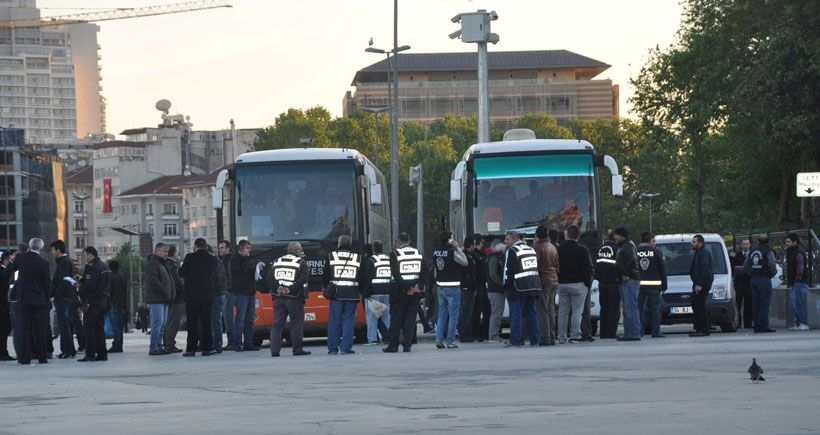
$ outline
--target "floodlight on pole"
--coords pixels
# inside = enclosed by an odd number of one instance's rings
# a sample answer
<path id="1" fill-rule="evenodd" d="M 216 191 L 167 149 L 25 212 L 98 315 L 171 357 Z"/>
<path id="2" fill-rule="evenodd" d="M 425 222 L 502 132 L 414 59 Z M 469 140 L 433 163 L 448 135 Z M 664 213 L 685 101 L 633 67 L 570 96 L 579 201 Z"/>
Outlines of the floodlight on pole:
<path id="1" fill-rule="evenodd" d="M 649 198 L 649 232 L 652 233 L 652 199 L 660 195 L 660 193 L 642 193 L 641 192 L 640 197 L 645 198 Z"/>

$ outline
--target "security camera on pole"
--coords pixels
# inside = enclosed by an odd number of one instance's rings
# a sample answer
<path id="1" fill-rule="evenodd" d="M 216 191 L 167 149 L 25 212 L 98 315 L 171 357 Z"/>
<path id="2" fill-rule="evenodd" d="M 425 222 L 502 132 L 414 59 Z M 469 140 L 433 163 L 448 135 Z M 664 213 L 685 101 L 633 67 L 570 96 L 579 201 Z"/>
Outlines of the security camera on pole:
<path id="1" fill-rule="evenodd" d="M 487 50 L 487 42 L 495 43 L 499 42 L 499 36 L 491 31 L 490 22 L 498 19 L 498 14 L 494 11 L 487 12 L 483 8 L 474 13 L 462 13 L 455 16 L 450 20 L 454 23 L 461 23 L 461 29 L 449 34 L 450 39 L 460 38 L 464 43 L 478 43 L 478 64 L 477 68 L 479 85 L 478 96 L 478 143 L 485 143 L 490 141 L 489 116 L 489 96 Z"/>

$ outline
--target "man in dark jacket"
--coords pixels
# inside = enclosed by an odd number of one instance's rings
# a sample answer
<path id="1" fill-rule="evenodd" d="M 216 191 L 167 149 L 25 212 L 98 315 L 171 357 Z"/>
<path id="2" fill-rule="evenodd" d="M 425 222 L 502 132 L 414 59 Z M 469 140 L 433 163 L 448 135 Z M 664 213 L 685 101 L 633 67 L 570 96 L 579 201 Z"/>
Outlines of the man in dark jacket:
<path id="1" fill-rule="evenodd" d="M 214 318 L 219 321 L 219 326 L 212 331 L 215 335 L 217 329 L 220 336 L 220 341 L 214 340 L 215 348 L 218 343 L 221 347 L 221 338 L 223 325 L 224 323 L 225 334 L 227 341 L 227 346 L 222 347 L 225 350 L 234 350 L 234 331 L 235 315 L 234 311 L 235 305 L 235 295 L 232 291 L 230 264 L 231 259 L 233 255 L 231 252 L 231 243 L 227 240 L 221 240 L 218 245 L 218 258 L 224 267 L 226 276 L 226 290 L 224 294 L 224 302 L 219 298 L 215 299 L 215 308 L 219 303 L 223 304 L 221 317 L 219 316 Z"/>
<path id="2" fill-rule="evenodd" d="M 693 249 L 692 260 L 690 267 L 690 277 L 692 281 L 693 288 L 692 301 L 692 308 L 695 319 L 694 328 L 696 330 L 688 335 L 695 337 L 707 336 L 710 334 L 708 314 L 706 310 L 706 301 L 711 288 L 714 276 L 712 266 L 712 257 L 710 252 L 705 249 L 705 242 L 702 235 L 698 234 L 693 237 L 691 244 Z"/>
<path id="3" fill-rule="evenodd" d="M 475 342 L 477 339 L 473 337 L 472 322 L 472 314 L 476 298 L 477 280 L 477 266 L 475 261 L 476 257 L 473 253 L 476 249 L 474 239 L 470 236 L 465 238 L 463 248 L 468 261 L 468 265 L 462 269 L 460 304 L 459 310 L 458 327 L 460 342 L 464 343 L 469 342 Z"/>
<path id="4" fill-rule="evenodd" d="M 233 331 L 235 351 L 257 351 L 260 349 L 253 345 L 253 325 L 255 310 L 255 266 L 250 260 L 251 246 L 250 241 L 242 239 L 237 246 L 237 253 L 231 257 L 229 270 L 230 292 L 233 293 L 236 312 Z"/>
<path id="5" fill-rule="evenodd" d="M 485 284 L 487 279 L 487 258 L 484 251 L 485 247 L 485 241 L 482 234 L 477 233 L 472 235 L 473 241 L 475 248 L 467 254 L 472 257 L 475 267 L 475 280 L 476 296 L 474 302 L 472 314 L 472 325 L 471 329 L 473 337 L 480 342 L 489 339 L 489 319 L 491 311 L 487 289 Z"/>
<path id="6" fill-rule="evenodd" d="M 601 339 L 613 339 L 617 338 L 617 330 L 620 319 L 620 305 L 621 301 L 619 285 L 619 272 L 616 263 L 616 255 L 617 248 L 614 238 L 614 234 L 610 231 L 606 243 L 598 250 L 594 278 L 599 282 L 600 324 L 600 328 L 599 335 Z"/>
<path id="7" fill-rule="evenodd" d="M 337 250 L 330 252 L 326 261 L 323 273 L 323 284 L 324 288 L 332 291 L 325 293 L 330 300 L 330 305 L 328 325 L 328 354 L 353 354 L 356 352 L 352 349 L 354 334 L 354 322 L 357 303 L 360 299 L 365 280 L 364 269 L 361 265 L 362 256 L 352 251 L 351 245 L 352 241 L 350 236 L 343 235 L 338 238 Z"/>
<path id="8" fill-rule="evenodd" d="M 163 330 L 168 311 L 168 305 L 174 300 L 175 288 L 174 282 L 164 263 L 168 255 L 168 246 L 160 242 L 155 245 L 154 253 L 148 257 L 145 267 L 145 288 L 144 303 L 148 306 L 150 325 L 150 335 L 149 356 L 167 355 L 163 345 Z"/>
<path id="9" fill-rule="evenodd" d="M 291 319 L 290 331 L 292 346 L 292 352 L 294 356 L 306 356 L 312 353 L 303 349 L 304 306 L 306 298 L 306 285 L 308 277 L 307 263 L 304 259 L 303 249 L 299 242 L 292 241 L 288 245 L 287 254 L 277 259 L 270 269 L 266 278 L 271 289 L 274 307 L 274 319 L 270 333 L 270 345 L 271 357 L 279 357 L 282 345 L 282 333 L 287 317 Z"/>
<path id="10" fill-rule="evenodd" d="M 34 238 L 29 241 L 29 252 L 18 253 L 9 268 L 9 276 L 14 276 L 14 272 L 19 272 L 15 285 L 17 308 L 14 330 L 15 336 L 21 336 L 15 342 L 19 365 L 26 365 L 30 363 L 33 356 L 32 341 L 35 345 L 38 360 L 40 364 L 48 363 L 47 356 L 47 333 L 51 291 L 50 267 L 47 261 L 40 257 L 40 251 L 45 243 L 39 238 Z"/>
<path id="11" fill-rule="evenodd" d="M 799 248 L 799 234 L 792 232 L 787 235 L 785 242 L 786 244 L 786 269 L 785 273 L 786 285 L 790 287 L 790 306 L 795 317 L 795 324 L 788 329 L 795 331 L 802 331 L 809 330 L 807 315 L 807 293 L 809 282 L 809 259 L 806 252 Z"/>
<path id="12" fill-rule="evenodd" d="M 395 242 L 395 248 L 390 254 L 389 262 L 392 275 L 392 283 L 390 293 L 390 303 L 392 315 L 389 334 L 390 336 L 388 346 L 382 350 L 386 352 L 398 352 L 400 332 L 403 332 L 402 348 L 404 352 L 410 352 L 413 339 L 416 332 L 416 320 L 418 304 L 422 293 L 425 280 L 425 270 L 424 263 L 421 253 L 415 248 L 410 245 L 410 236 L 402 231 Z"/>
<path id="13" fill-rule="evenodd" d="M 773 250 L 769 246 L 769 241 L 768 236 L 759 236 L 757 243 L 744 264 L 744 268 L 751 278 L 751 286 L 753 303 L 754 327 L 754 333 L 766 333 L 775 332 L 775 330 L 769 327 L 769 313 L 772 291 L 771 278 L 775 276 L 776 272 L 776 261 Z M 711 280 L 709 283 L 711 288 Z"/>
<path id="14" fill-rule="evenodd" d="M 75 272 L 73 263 L 65 252 L 66 249 L 65 244 L 62 240 L 56 240 L 50 245 L 52 254 L 55 260 L 55 267 L 52 280 L 52 286 L 53 302 L 56 314 L 60 338 L 60 350 L 59 359 L 73 358 L 76 354 L 76 349 L 74 345 L 73 334 L 71 324 L 71 309 L 73 300 L 77 297 L 75 287 L 68 281 L 63 278 L 67 277 L 73 279 Z"/>
<path id="15" fill-rule="evenodd" d="M 227 273 L 222 259 L 218 258 L 218 260 L 215 272 L 215 296 L 211 312 L 212 351 L 218 354 L 223 353 L 223 321 L 225 308 L 227 289 Z M 209 244 L 207 249 L 208 253 L 214 255 L 212 247 Z"/>
<path id="16" fill-rule="evenodd" d="M 111 289 L 110 302 L 111 309 L 109 313 L 113 338 L 111 346 L 108 350 L 108 353 L 119 353 L 123 352 L 123 330 L 128 304 L 128 298 L 127 281 L 119 272 L 120 265 L 118 261 L 114 260 L 109 260 L 107 264 L 110 271 L 110 287 Z"/>
<path id="17" fill-rule="evenodd" d="M 743 265 L 751 252 L 751 240 L 745 237 L 741 242 L 741 249 L 737 251 L 732 259 L 734 285 L 739 321 L 738 327 L 742 327 L 746 329 L 752 329 L 753 325 L 753 308 L 751 292 L 751 279 L 743 267 Z"/>
<path id="18" fill-rule="evenodd" d="M 535 250 L 522 241 L 521 234 L 516 231 L 506 231 L 504 242 L 508 246 L 505 257 L 503 277 L 505 290 L 508 298 L 510 321 L 510 340 L 507 347 L 521 347 L 524 342 L 524 323 L 526 323 L 530 346 L 535 347 L 539 346 L 539 339 L 537 309 L 537 300 L 541 291 L 540 277 L 538 272 L 537 257 Z"/>
<path id="19" fill-rule="evenodd" d="M 10 281 L 7 272 L 11 257 L 11 253 L 8 251 L 0 253 L 0 361 L 13 361 L 16 359 L 9 354 L 8 349 L 8 338 L 12 329 L 9 296 Z"/>
<path id="20" fill-rule="evenodd" d="M 559 297 L 558 310 L 558 340 L 563 343 L 581 341 L 581 321 L 583 309 L 583 305 L 592 282 L 593 271 L 590 253 L 586 247 L 578 242 L 580 235 L 580 229 L 575 225 L 570 225 L 564 232 L 565 241 L 557 247 L 559 268 L 558 275 L 558 293 Z M 567 333 L 568 321 L 572 326 L 569 334 Z"/>
<path id="21" fill-rule="evenodd" d="M 107 361 L 107 351 L 104 328 L 104 318 L 110 307 L 110 272 L 105 264 L 99 258 L 96 248 L 88 245 L 83 252 L 85 266 L 80 283 L 79 294 L 82 305 L 84 327 L 86 338 L 86 348 L 85 357 L 78 360 L 79 362 L 100 361 Z"/>
<path id="22" fill-rule="evenodd" d="M 640 273 L 638 267 L 637 249 L 634 243 L 629 239 L 627 228 L 620 226 L 613 230 L 615 240 L 617 245 L 616 262 L 620 277 L 620 290 L 623 307 L 624 329 L 624 334 L 616 340 L 621 341 L 639 341 L 642 335 L 640 319 L 640 312 L 638 308 L 638 300 L 640 281 Z"/>
<path id="23" fill-rule="evenodd" d="M 645 231 L 641 236 L 641 243 L 637 249 L 639 261 L 640 285 L 638 307 L 641 314 L 641 331 L 650 330 L 652 338 L 661 338 L 665 336 L 660 333 L 660 307 L 661 293 L 667 289 L 667 276 L 665 263 L 662 253 L 655 246 L 655 235 Z"/>
<path id="24" fill-rule="evenodd" d="M 186 255 L 182 265 L 179 269 L 179 274 L 184 280 L 185 305 L 187 326 L 188 330 L 186 350 L 183 357 L 194 357 L 199 345 L 202 350 L 201 356 L 210 356 L 212 347 L 211 313 L 215 292 L 216 271 L 219 260 L 213 255 L 207 252 L 207 241 L 203 238 L 197 238 L 194 243 L 195 251 Z"/>
<path id="25" fill-rule="evenodd" d="M 168 254 L 163 263 L 171 277 L 174 283 L 174 298 L 168 306 L 168 310 L 166 319 L 163 329 L 163 340 L 164 350 L 168 353 L 178 353 L 183 351 L 176 346 L 176 337 L 180 328 L 181 324 L 182 313 L 185 312 L 185 288 L 179 272 L 179 254 L 175 245 L 168 245 Z"/>

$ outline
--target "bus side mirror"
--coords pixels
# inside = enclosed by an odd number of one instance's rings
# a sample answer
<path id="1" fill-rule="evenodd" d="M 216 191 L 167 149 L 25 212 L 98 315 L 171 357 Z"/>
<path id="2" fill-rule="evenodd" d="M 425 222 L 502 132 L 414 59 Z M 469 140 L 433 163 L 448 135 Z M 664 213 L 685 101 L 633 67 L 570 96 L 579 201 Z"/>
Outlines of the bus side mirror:
<path id="1" fill-rule="evenodd" d="M 461 184 L 460 180 L 450 180 L 450 201 L 459 201 L 462 199 L 461 190 Z"/>
<path id="2" fill-rule="evenodd" d="M 621 175 L 612 175 L 612 196 L 623 196 L 623 179 Z"/>
<path id="3" fill-rule="evenodd" d="M 379 184 L 370 184 L 370 204 L 375 205 L 379 205 L 383 204 L 382 195 L 382 186 Z"/>

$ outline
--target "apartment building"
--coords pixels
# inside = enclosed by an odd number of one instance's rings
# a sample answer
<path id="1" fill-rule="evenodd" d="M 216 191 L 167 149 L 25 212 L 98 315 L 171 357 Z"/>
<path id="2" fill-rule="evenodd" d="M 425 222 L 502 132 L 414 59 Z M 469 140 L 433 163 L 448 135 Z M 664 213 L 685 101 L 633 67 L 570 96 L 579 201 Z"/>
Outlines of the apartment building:
<path id="1" fill-rule="evenodd" d="M 610 119 L 619 117 L 618 86 L 609 79 L 595 79 L 611 66 L 604 63 L 566 50 L 544 50 L 540 51 L 525 51 L 489 52 L 488 57 L 490 120 L 501 128 L 508 128 L 523 115 L 533 112 L 544 112 L 559 120 L 576 119 Z M 403 53 L 398 56 L 399 120 L 429 123 L 448 114 L 472 116 L 478 113 L 477 53 Z M 351 85 L 356 90 L 347 92 L 343 101 L 343 113 L 347 115 L 357 110 L 382 111 L 388 108 L 390 61 L 383 59 L 356 72 Z"/>

